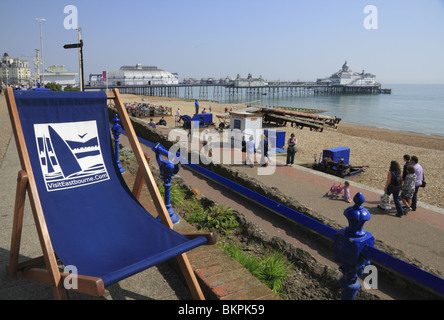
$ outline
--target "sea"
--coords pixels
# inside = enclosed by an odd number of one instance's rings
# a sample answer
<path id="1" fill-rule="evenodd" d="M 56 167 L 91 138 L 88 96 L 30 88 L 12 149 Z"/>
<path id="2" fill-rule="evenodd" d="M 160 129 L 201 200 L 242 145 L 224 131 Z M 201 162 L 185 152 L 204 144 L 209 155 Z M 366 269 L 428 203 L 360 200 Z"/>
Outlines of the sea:
<path id="1" fill-rule="evenodd" d="M 215 100 L 221 103 L 248 104 L 270 107 L 288 107 L 324 110 L 321 114 L 341 118 L 341 123 L 353 124 L 430 135 L 444 137 L 444 84 L 383 84 L 382 89 L 391 89 L 391 94 L 367 94 L 345 95 L 282 95 L 278 96 L 266 95 L 258 95 L 238 97 L 223 97 Z"/>

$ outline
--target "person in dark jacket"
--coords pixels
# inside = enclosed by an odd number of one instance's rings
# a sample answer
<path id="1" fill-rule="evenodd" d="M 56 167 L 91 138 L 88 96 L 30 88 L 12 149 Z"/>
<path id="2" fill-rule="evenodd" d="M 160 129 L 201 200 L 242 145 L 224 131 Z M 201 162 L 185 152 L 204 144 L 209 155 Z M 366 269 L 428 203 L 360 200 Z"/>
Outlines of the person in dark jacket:
<path id="1" fill-rule="evenodd" d="M 398 162 L 393 160 L 391 161 L 386 183 L 384 190 L 387 195 L 393 195 L 393 199 L 397 212 L 396 216 L 400 217 L 405 214 L 403 210 L 402 206 L 400 202 L 399 195 L 402 183 L 402 179 L 400 166 Z"/>

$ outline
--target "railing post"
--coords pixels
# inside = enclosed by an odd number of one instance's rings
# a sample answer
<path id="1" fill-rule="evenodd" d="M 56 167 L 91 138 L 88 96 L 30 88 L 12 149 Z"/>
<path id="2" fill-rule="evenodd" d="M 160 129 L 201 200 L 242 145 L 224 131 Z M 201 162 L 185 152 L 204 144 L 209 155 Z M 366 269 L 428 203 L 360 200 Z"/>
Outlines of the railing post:
<path id="1" fill-rule="evenodd" d="M 170 194 L 171 196 L 171 188 L 172 184 L 171 181 L 174 175 L 178 173 L 182 164 L 179 162 L 176 164 L 169 160 L 163 160 L 161 155 L 169 156 L 169 152 L 163 148 L 163 146 L 158 143 L 153 148 L 156 154 L 156 159 L 159 166 L 161 176 L 164 182 L 164 202 L 168 212 L 173 224 L 177 223 L 179 220 L 179 216 L 175 213 L 173 207 L 172 209 Z"/>
<path id="2" fill-rule="evenodd" d="M 340 265 L 339 270 L 343 273 L 343 277 L 339 281 L 342 288 L 342 300 L 354 300 L 357 292 L 360 287 L 358 277 L 363 274 L 365 266 L 371 263 L 363 257 L 361 253 L 365 246 L 374 246 L 374 238 L 372 234 L 363 229 L 364 223 L 370 220 L 371 216 L 368 210 L 361 205 L 366 201 L 363 194 L 359 192 L 353 198 L 354 204 L 343 211 L 348 221 L 349 226 L 338 231 L 335 237 L 334 249 L 335 259 Z"/>
<path id="3" fill-rule="evenodd" d="M 119 123 L 120 119 L 119 119 L 117 114 L 116 114 L 114 120 L 113 118 L 114 124 L 112 128 L 113 135 L 114 137 L 117 162 L 118 168 L 119 168 L 121 173 L 125 173 L 125 169 L 123 169 L 120 163 L 119 150 L 119 137 L 122 129 Z"/>

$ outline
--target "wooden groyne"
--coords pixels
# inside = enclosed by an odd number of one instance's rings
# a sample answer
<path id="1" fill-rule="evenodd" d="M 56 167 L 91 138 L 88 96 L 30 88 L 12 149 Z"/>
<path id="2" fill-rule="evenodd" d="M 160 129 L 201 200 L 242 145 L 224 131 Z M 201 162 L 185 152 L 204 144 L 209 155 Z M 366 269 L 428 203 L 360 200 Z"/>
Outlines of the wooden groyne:
<path id="1" fill-rule="evenodd" d="M 289 122 L 293 128 L 293 126 L 302 129 L 305 127 L 311 128 L 309 129 L 322 132 L 325 128 L 335 130 L 337 130 L 339 124 L 341 119 L 334 116 L 328 116 L 316 114 L 270 108 L 260 108 L 260 112 L 264 114 L 264 118 L 263 119 L 264 123 L 274 123 L 278 126 L 286 126 Z"/>

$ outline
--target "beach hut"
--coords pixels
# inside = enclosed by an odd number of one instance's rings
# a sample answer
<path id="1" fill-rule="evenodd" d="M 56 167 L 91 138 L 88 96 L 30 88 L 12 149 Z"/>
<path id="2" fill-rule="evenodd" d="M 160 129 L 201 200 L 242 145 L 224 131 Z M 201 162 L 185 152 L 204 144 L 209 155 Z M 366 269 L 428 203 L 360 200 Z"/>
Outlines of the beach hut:
<path id="1" fill-rule="evenodd" d="M 236 145 L 242 144 L 243 141 L 248 141 L 251 135 L 253 136 L 255 143 L 256 147 L 258 147 L 260 143 L 261 139 L 261 135 L 263 134 L 262 127 L 262 123 L 263 113 L 258 113 L 248 112 L 248 108 L 246 109 L 229 112 L 230 118 L 231 139 L 235 142 L 235 146 Z"/>

